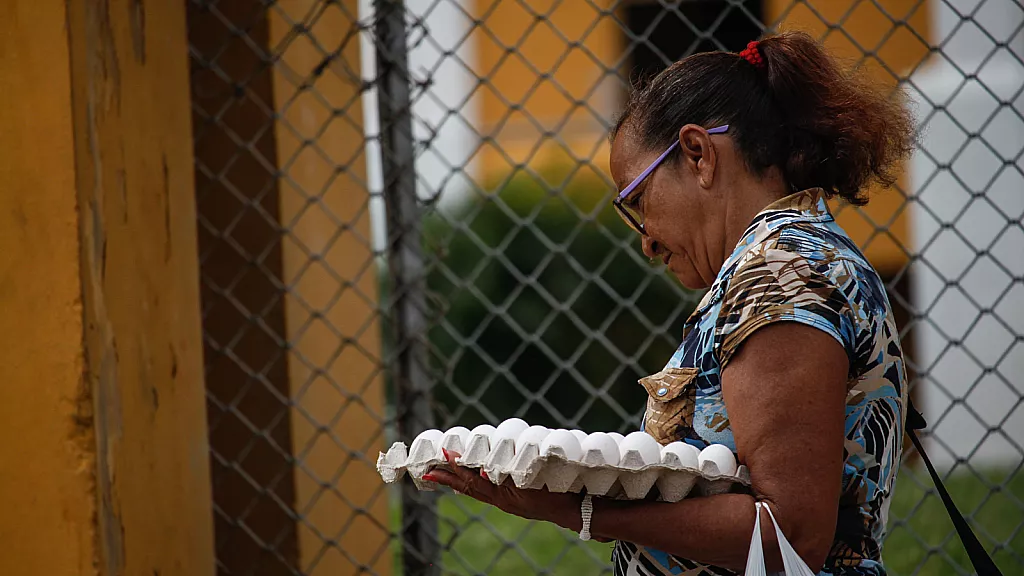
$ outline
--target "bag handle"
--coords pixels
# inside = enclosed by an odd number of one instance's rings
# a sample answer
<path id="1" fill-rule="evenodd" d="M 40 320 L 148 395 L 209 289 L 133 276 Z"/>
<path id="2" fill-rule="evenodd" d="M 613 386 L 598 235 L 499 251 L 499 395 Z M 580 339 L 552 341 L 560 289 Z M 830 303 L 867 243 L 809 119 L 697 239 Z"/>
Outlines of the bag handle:
<path id="1" fill-rule="evenodd" d="M 744 573 L 745 576 L 766 576 L 766 569 L 761 536 L 760 515 L 761 502 L 755 502 L 755 522 L 749 548 L 747 561 Z"/>
<path id="2" fill-rule="evenodd" d="M 767 511 L 774 528 L 783 562 L 783 571 L 786 576 L 814 576 L 814 574 L 793 548 L 782 532 L 770 508 L 766 502 L 755 502 L 755 522 L 744 576 L 767 576 L 767 571 L 765 563 L 761 536 L 760 513 L 762 507 Z"/>
<path id="3" fill-rule="evenodd" d="M 929 459 L 915 431 L 925 429 L 927 424 L 922 414 L 914 407 L 912 402 L 908 402 L 908 410 L 906 422 L 907 433 L 929 472 L 938 493 L 964 546 L 970 561 L 978 576 L 1003 576 L 992 559 L 978 539 L 963 515 L 959 511 Z"/>

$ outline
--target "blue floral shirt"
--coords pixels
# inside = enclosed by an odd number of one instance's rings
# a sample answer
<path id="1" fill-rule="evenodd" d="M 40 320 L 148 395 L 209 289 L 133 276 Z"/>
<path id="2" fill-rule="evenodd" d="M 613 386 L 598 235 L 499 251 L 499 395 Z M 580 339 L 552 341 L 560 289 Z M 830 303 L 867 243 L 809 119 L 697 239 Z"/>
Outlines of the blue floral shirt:
<path id="1" fill-rule="evenodd" d="M 737 450 L 722 393 L 721 372 L 746 338 L 756 330 L 773 322 L 792 321 L 815 327 L 831 335 L 844 347 L 850 360 L 845 429 L 844 466 L 836 535 L 822 574 L 883 575 L 879 549 L 884 534 L 890 498 L 901 456 L 907 380 L 899 336 L 883 282 L 851 239 L 834 221 L 820 190 L 807 190 L 788 196 L 767 207 L 751 223 L 703 299 L 684 326 L 683 341 L 662 372 L 640 379 L 649 396 L 643 427 L 663 444 L 680 439 L 701 448 L 714 442 Z M 690 576 L 730 574 L 734 572 L 620 541 L 612 554 L 615 576 L 684 574 Z"/>

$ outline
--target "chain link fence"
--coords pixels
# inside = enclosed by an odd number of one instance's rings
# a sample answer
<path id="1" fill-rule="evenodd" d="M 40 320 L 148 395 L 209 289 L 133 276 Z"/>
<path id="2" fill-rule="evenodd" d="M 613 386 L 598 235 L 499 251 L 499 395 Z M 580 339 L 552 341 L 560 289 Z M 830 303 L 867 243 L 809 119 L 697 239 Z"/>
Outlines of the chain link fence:
<path id="1" fill-rule="evenodd" d="M 384 486 L 374 470 L 377 452 L 426 428 L 494 422 L 513 416 L 553 427 L 628 432 L 638 427 L 645 397 L 636 379 L 659 369 L 677 346 L 682 321 L 699 299 L 641 256 L 637 240 L 608 208 L 614 187 L 607 173 L 608 129 L 634 82 L 695 51 L 740 49 L 768 28 L 802 28 L 817 35 L 838 55 L 913 97 L 921 129 L 920 144 L 898 185 L 863 208 L 835 205 L 838 218 L 882 273 L 897 312 L 917 400 L 931 423 L 926 442 L 945 470 L 951 491 L 1006 574 L 1024 573 L 1024 449 L 1024 225 L 1024 8 L 1018 0 L 410 0 L 188 0 L 205 357 L 219 574 L 610 574 L 610 545 L 582 542 L 554 527 L 517 520 L 464 499 Z M 892 574 L 967 574 L 970 565 L 929 482 L 909 450 L 892 506 L 884 557 Z"/>

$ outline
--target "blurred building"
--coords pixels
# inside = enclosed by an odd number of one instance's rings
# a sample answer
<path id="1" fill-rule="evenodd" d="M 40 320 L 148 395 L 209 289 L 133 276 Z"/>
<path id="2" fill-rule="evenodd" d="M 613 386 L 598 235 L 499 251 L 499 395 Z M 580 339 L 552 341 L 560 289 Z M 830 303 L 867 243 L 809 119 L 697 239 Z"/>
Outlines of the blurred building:
<path id="1" fill-rule="evenodd" d="M 767 24 L 806 30 L 825 39 L 829 49 L 894 87 L 902 78 L 924 128 L 922 149 L 896 190 L 879 191 L 866 209 L 834 206 L 840 223 L 861 246 L 887 282 L 912 359 L 910 370 L 921 377 L 920 401 L 941 446 L 933 451 L 946 466 L 973 453 L 986 462 L 1020 461 L 1020 449 L 1010 437 L 1024 437 L 1024 410 L 1018 415 L 1024 352 L 1012 348 L 1024 328 L 1024 287 L 1020 287 L 1022 233 L 1019 226 L 1022 183 L 1019 158 L 1024 129 L 1020 114 L 1022 8 L 1011 0 L 927 2 L 908 0 L 797 2 L 790 0 L 747 0 L 740 5 L 722 0 L 683 1 L 668 11 L 660 2 L 466 0 L 438 5 L 418 0 L 406 4 L 422 15 L 426 33 L 451 40 L 445 47 L 430 42 L 412 43 L 413 74 L 438 70 L 416 105 L 420 136 L 434 139 L 419 158 L 421 196 L 449 193 L 451 199 L 492 189 L 512 174 L 526 172 L 555 190 L 578 178 L 593 180 L 596 194 L 610 194 L 607 132 L 632 83 L 690 52 L 719 49 L 740 50 Z M 943 48 L 930 58 L 929 43 Z"/>

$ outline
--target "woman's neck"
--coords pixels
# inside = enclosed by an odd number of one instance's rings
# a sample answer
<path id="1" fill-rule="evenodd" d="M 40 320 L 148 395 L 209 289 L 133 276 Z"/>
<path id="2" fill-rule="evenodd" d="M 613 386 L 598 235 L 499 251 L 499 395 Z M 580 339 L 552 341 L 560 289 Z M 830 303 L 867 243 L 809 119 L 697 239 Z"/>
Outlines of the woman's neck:
<path id="1" fill-rule="evenodd" d="M 778 200 L 792 193 L 778 168 L 768 168 L 760 178 L 747 173 L 740 175 L 731 182 L 725 197 L 726 207 L 724 233 L 722 240 L 722 263 L 728 258 L 755 217 L 768 206 Z"/>

